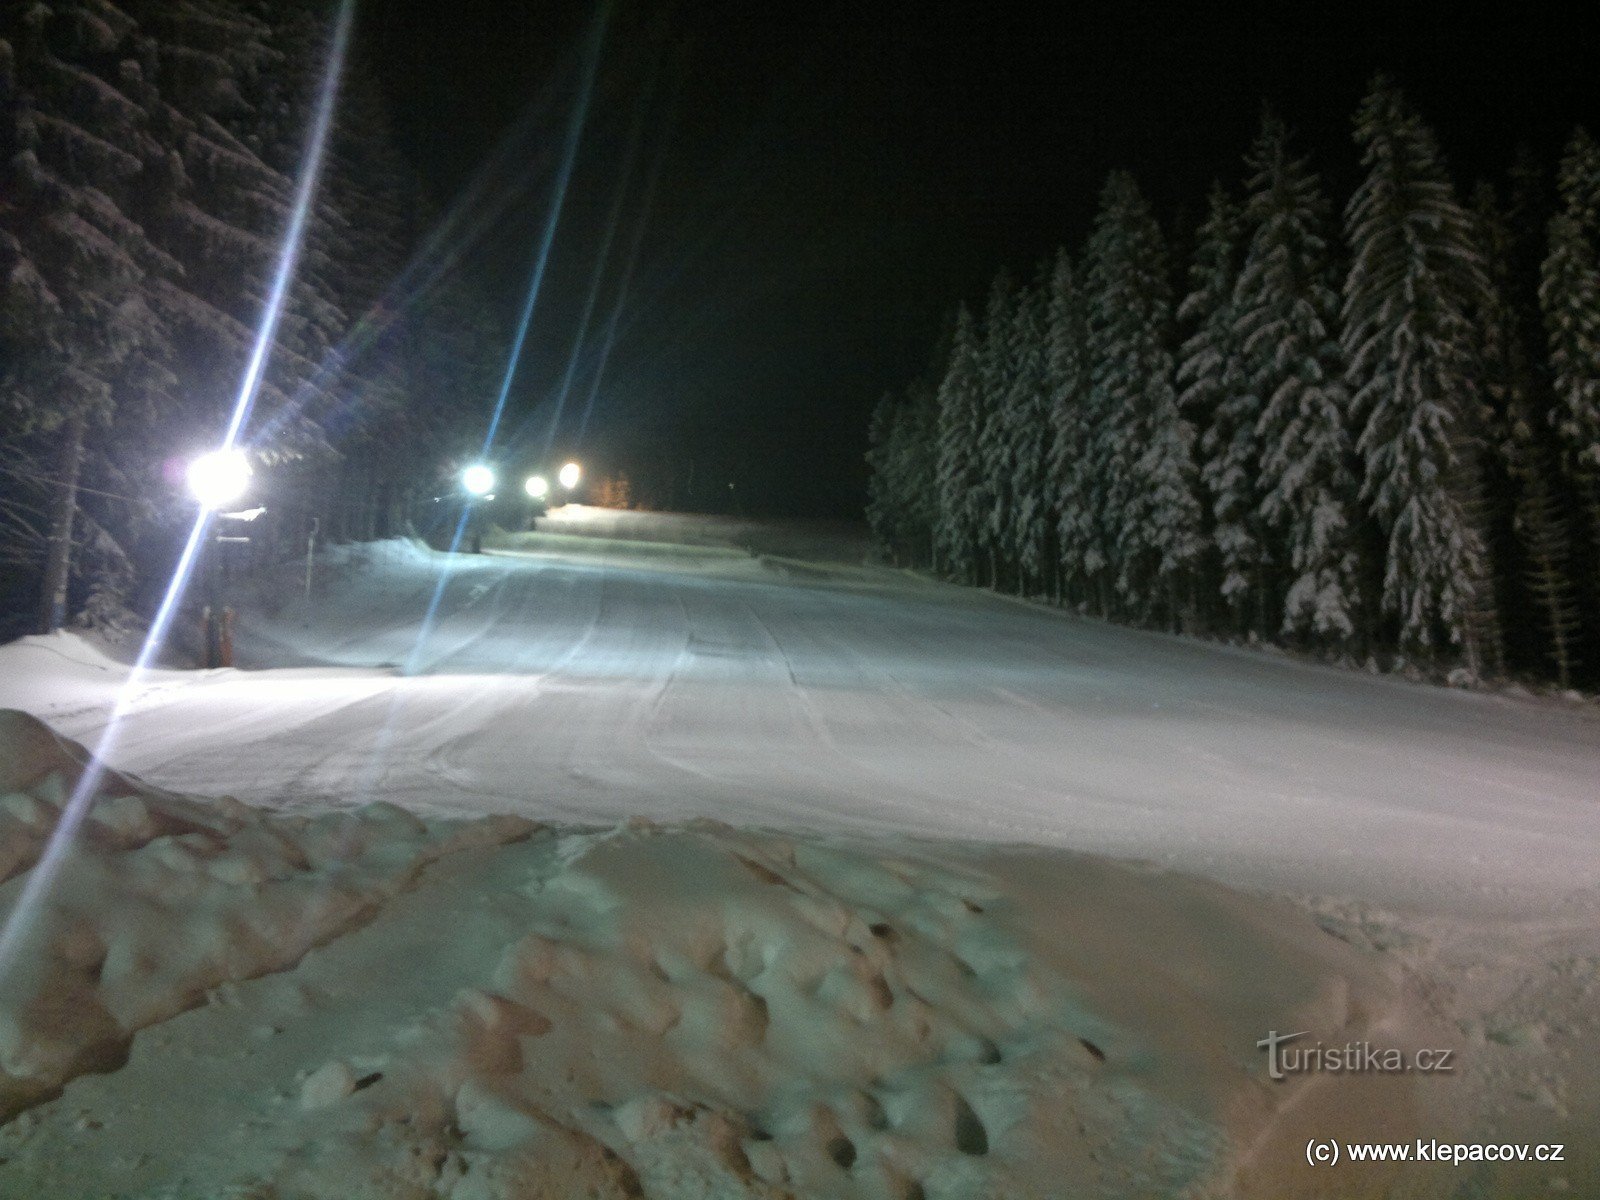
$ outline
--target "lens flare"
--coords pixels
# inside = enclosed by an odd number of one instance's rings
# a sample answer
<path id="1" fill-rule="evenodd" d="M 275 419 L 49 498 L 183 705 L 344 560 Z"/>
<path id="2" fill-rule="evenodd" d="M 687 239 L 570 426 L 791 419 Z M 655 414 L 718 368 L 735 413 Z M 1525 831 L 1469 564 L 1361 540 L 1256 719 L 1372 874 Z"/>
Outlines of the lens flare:
<path id="1" fill-rule="evenodd" d="M 506 368 L 484 441 L 485 453 L 492 447 L 530 328 L 556 232 L 560 221 L 583 132 L 586 126 L 605 29 L 609 15 L 609 3 L 601 8 L 593 25 L 579 93 L 566 134 L 563 155 L 554 189 L 553 200 L 535 256 L 526 296 Z"/>

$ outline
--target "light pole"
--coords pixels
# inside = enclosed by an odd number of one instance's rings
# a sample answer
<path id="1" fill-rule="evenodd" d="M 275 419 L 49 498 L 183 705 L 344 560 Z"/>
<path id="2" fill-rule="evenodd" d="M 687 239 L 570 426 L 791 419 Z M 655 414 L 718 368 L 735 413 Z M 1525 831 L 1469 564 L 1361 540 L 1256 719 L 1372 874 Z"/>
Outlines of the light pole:
<path id="1" fill-rule="evenodd" d="M 474 505 L 476 501 L 486 498 L 492 498 L 491 494 L 496 482 L 495 472 L 483 463 L 474 463 L 463 470 L 461 477 L 462 485 L 468 496 L 467 505 L 467 517 L 472 553 L 482 553 L 482 532 L 479 526 L 479 519 Z"/>
<path id="2" fill-rule="evenodd" d="M 223 514 L 221 510 L 240 501 L 249 489 L 252 471 L 246 456 L 234 447 L 202 454 L 190 462 L 186 477 L 190 491 L 209 521 L 228 514 L 244 520 L 253 520 L 262 510 L 258 508 L 247 513 Z M 207 601 L 204 610 L 206 667 L 232 666 L 231 622 L 233 613 L 223 605 L 223 577 L 222 544 L 238 542 L 248 543 L 249 537 L 225 537 L 213 526 L 213 545 L 207 569 Z"/>

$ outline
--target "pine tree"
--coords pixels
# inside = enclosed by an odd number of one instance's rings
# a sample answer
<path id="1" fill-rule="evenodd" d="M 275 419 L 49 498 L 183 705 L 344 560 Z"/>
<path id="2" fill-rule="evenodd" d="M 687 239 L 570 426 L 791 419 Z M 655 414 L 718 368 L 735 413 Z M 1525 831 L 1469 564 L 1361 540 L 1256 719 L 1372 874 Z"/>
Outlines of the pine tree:
<path id="1" fill-rule="evenodd" d="M 1474 674 L 1483 671 L 1481 636 L 1473 617 L 1483 604 L 1484 546 L 1465 506 L 1474 485 L 1463 454 L 1477 402 L 1473 382 L 1475 333 L 1467 316 L 1486 285 L 1469 215 L 1455 198 L 1431 131 L 1411 112 L 1392 83 L 1379 78 L 1357 112 L 1355 137 L 1367 174 L 1346 209 L 1346 235 L 1353 257 L 1343 292 L 1343 345 L 1360 433 L 1356 439 L 1364 470 L 1362 493 L 1387 540 L 1382 605 L 1397 618 L 1402 649 L 1435 654 L 1447 645 L 1460 645 Z"/>
<path id="2" fill-rule="evenodd" d="M 1259 456 L 1254 427 L 1261 405 L 1257 396 L 1246 388 L 1241 369 L 1234 294 L 1242 252 L 1243 228 L 1241 214 L 1220 184 L 1214 184 L 1208 200 L 1208 216 L 1197 232 L 1197 246 L 1189 274 L 1190 290 L 1179 308 L 1178 319 L 1193 331 L 1180 348 L 1177 370 L 1180 408 L 1199 430 L 1201 488 L 1208 510 L 1210 536 L 1221 572 L 1216 585 L 1242 627 L 1262 626 L 1258 616 L 1266 596 L 1263 574 L 1267 555 L 1259 524 L 1256 476 Z"/>
<path id="3" fill-rule="evenodd" d="M 965 583 L 978 581 L 982 514 L 980 509 L 982 464 L 977 451 L 982 418 L 979 366 L 980 351 L 972 317 L 964 304 L 958 312 L 947 369 L 937 390 L 937 470 L 938 518 L 936 532 L 940 555 L 951 575 Z"/>
<path id="4" fill-rule="evenodd" d="M 42 528 L 41 631 L 57 629 L 67 614 L 81 477 L 90 431 L 108 420 L 120 396 L 165 384 L 171 347 L 147 299 L 151 284 L 179 270 L 128 214 L 129 201 L 150 151 L 147 111 L 121 87 L 91 69 L 116 52 L 133 27 L 131 19 L 110 4 L 66 4 L 28 9 L 18 26 L 19 43 L 0 52 L 9 102 L 3 110 L 5 155 L 0 171 L 0 260 L 4 274 L 7 343 L 0 350 L 10 402 L 25 429 L 54 434 L 57 443 Z"/>
<path id="5" fill-rule="evenodd" d="M 976 501 L 981 517 L 979 533 L 989 586 L 999 588 L 1010 564 L 1008 533 L 1014 486 L 1014 464 L 1011 458 L 1008 406 L 1012 399 L 1016 366 L 1013 342 L 1018 298 L 1010 274 L 1002 269 L 991 286 L 986 304 L 979 364 L 980 413 L 977 448 L 980 471 Z"/>
<path id="6" fill-rule="evenodd" d="M 1346 647 L 1356 636 L 1361 576 L 1354 519 L 1357 490 L 1348 425 L 1349 400 L 1336 333 L 1338 298 L 1332 284 L 1326 229 L 1330 212 L 1316 176 L 1290 151 L 1288 130 L 1280 119 L 1268 113 L 1249 156 L 1245 220 L 1252 233 L 1232 303 L 1244 384 L 1238 404 L 1238 424 L 1251 423 L 1246 451 L 1235 450 L 1232 470 L 1259 489 L 1256 511 L 1286 555 L 1290 581 L 1283 603 L 1282 634 Z M 1259 472 L 1249 471 L 1249 451 L 1259 455 Z"/>
<path id="7" fill-rule="evenodd" d="M 1115 171 L 1107 181 L 1086 251 L 1091 414 L 1097 424 L 1090 461 L 1101 482 L 1100 522 L 1114 545 L 1116 591 L 1125 612 L 1144 621 L 1176 620 L 1187 613 L 1193 569 L 1203 548 L 1192 451 L 1193 431 L 1178 411 L 1171 346 L 1172 300 L 1162 236 L 1150 209 L 1130 174 Z"/>
<path id="8" fill-rule="evenodd" d="M 1531 608 L 1537 618 L 1532 627 L 1540 637 L 1539 655 L 1549 662 L 1561 687 L 1569 687 L 1578 661 L 1578 610 L 1570 576 L 1569 528 L 1555 484 L 1559 477 L 1559 453 L 1550 414 L 1551 400 L 1528 353 L 1528 324 L 1518 307 L 1533 307 L 1533 295 L 1519 296 L 1517 246 L 1491 186 L 1483 184 L 1474 192 L 1474 209 L 1490 286 L 1479 319 L 1484 394 L 1496 413 L 1495 428 L 1511 491 L 1510 535 L 1519 554 L 1519 578 L 1502 581 L 1513 598 L 1513 609 Z"/>
<path id="9" fill-rule="evenodd" d="M 1092 586 L 1109 562 L 1097 522 L 1094 479 L 1089 460 L 1092 438 L 1087 357 L 1087 317 L 1084 300 L 1069 254 L 1064 248 L 1056 254 L 1049 282 L 1045 364 L 1051 433 L 1047 466 L 1057 516 L 1056 541 L 1060 580 L 1058 590 L 1063 600 L 1082 606 L 1091 596 Z"/>
<path id="10" fill-rule="evenodd" d="M 900 417 L 903 400 L 892 393 L 885 393 L 873 410 L 869 424 L 867 460 L 870 469 L 866 515 L 875 550 L 897 563 L 902 530 L 905 524 L 902 495 Z"/>
<path id="11" fill-rule="evenodd" d="M 1544 317 L 1555 406 L 1555 422 L 1562 448 L 1562 468 L 1570 489 L 1577 498 L 1582 531 L 1584 606 L 1590 612 L 1600 601 L 1600 146 L 1581 128 L 1571 138 L 1558 170 L 1559 209 L 1548 225 L 1548 250 L 1541 271 L 1540 302 Z M 1600 628 L 1591 628 L 1591 637 L 1600 644 Z"/>
<path id="12" fill-rule="evenodd" d="M 1005 406 L 1009 466 L 1012 473 L 1012 500 L 1007 533 L 1008 553 L 1017 568 L 1017 590 L 1022 593 L 1049 587 L 1051 537 L 1056 518 L 1053 492 L 1048 483 L 1051 426 L 1048 411 L 1046 348 L 1049 296 L 1049 276 L 1042 272 L 1040 280 L 1019 295 L 1012 322 L 1012 347 L 1013 375 Z"/>
<path id="13" fill-rule="evenodd" d="M 936 402 L 933 389 L 919 380 L 901 396 L 886 394 L 874 411 L 869 434 L 868 461 L 870 465 L 868 519 L 877 548 L 897 564 L 920 565 L 929 546 L 936 514 L 933 464 L 936 448 Z"/>
<path id="14" fill-rule="evenodd" d="M 182 286 L 156 295 L 163 319 L 187 349 L 179 364 L 180 396 L 193 399 L 168 407 L 167 422 L 188 429 L 218 427 L 224 422 L 267 301 L 289 217 L 299 159 L 279 171 L 258 153 L 261 128 L 271 122 L 254 104 L 278 68 L 298 75 L 316 68 L 279 54 L 271 45 L 279 30 L 228 0 L 189 0 L 180 6 L 153 0 L 127 0 L 141 27 L 131 46 L 138 55 L 138 84 L 153 115 L 152 128 L 166 151 L 150 163 L 138 199 L 138 220 L 183 268 Z M 301 268 L 292 281 L 287 312 L 271 354 L 259 404 L 263 424 L 289 406 L 291 396 L 318 372 L 343 314 L 320 303 L 307 281 L 314 272 Z M 273 422 L 272 453 L 279 456 L 323 447 L 322 431 L 311 422 L 286 417 Z M 361 272 L 368 277 L 385 266 L 374 259 Z"/>

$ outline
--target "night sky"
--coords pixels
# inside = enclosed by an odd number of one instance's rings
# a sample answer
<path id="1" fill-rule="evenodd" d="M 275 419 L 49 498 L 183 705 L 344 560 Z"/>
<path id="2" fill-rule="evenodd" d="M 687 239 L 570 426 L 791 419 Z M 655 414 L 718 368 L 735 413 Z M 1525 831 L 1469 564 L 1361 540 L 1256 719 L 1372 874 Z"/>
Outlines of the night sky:
<path id="1" fill-rule="evenodd" d="M 1552 163 L 1573 123 L 1600 124 L 1600 40 L 1559 5 L 1518 5 L 1467 18 L 1462 5 L 1158 5 L 963 6 L 877 3 L 781 7 L 758 4 L 619 5 L 609 22 L 596 98 L 507 422 L 507 457 L 538 457 L 636 119 L 641 144 L 588 344 L 593 348 L 613 302 L 653 160 L 662 164 L 618 341 L 586 430 L 578 419 L 596 353 L 589 351 L 551 449 L 632 474 L 661 504 L 722 505 L 731 479 L 746 510 L 857 515 L 863 495 L 866 415 L 878 397 L 924 370 L 945 314 L 959 299 L 977 303 L 1000 265 L 1024 275 L 1058 244 L 1082 240 L 1107 170 L 1130 168 L 1178 236 L 1199 217 L 1212 178 L 1234 187 L 1264 99 L 1283 112 L 1342 203 L 1356 177 L 1348 122 L 1373 71 L 1389 70 L 1438 132 L 1459 184 L 1499 177 L 1520 140 Z M 576 88 L 581 43 L 596 11 L 591 4 L 383 0 L 363 16 L 362 45 L 389 99 L 400 142 L 442 211 L 489 159 L 490 192 L 515 194 L 468 262 L 506 322 L 512 320 L 550 195 L 557 147 Z"/>

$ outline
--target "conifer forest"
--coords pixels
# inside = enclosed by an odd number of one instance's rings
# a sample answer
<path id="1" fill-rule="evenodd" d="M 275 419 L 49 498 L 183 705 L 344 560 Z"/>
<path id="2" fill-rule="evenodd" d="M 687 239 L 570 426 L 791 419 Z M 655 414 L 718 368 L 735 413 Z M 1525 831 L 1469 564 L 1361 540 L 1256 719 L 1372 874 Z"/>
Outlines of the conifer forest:
<path id="1" fill-rule="evenodd" d="M 1268 107 L 1238 170 L 1222 163 L 1202 219 L 1177 247 L 1130 172 L 1110 174 L 1088 235 L 1019 279 L 1001 271 L 980 307 L 957 310 L 925 376 L 880 402 L 871 425 L 869 516 L 877 543 L 891 558 L 962 582 L 1042 599 L 1121 623 L 1282 645 L 1341 661 L 1469 681 L 1516 678 L 1592 688 L 1600 672 L 1600 146 L 1580 127 L 1554 165 L 1520 156 L 1499 179 L 1460 189 L 1436 137 L 1393 79 L 1376 78 L 1352 120 L 1362 177 L 1349 196 L 1330 195 L 1314 155 Z"/>
<path id="2" fill-rule="evenodd" d="M 318 3 L 231 0 L 5 3 L 0 31 L 0 573 L 4 635 L 56 629 L 65 619 L 114 624 L 151 607 L 151 591 L 165 583 L 190 513 L 181 506 L 183 459 L 222 433 L 267 301 L 328 38 L 327 14 Z M 439 232 L 419 184 L 395 148 L 379 93 L 358 54 L 344 80 L 327 167 L 256 401 L 257 453 L 288 482 L 255 537 L 259 554 L 303 546 L 314 513 L 325 537 L 372 537 L 396 533 L 420 498 L 435 491 L 440 458 L 482 423 L 485 396 L 492 394 L 501 334 L 481 295 L 425 243 Z"/>

